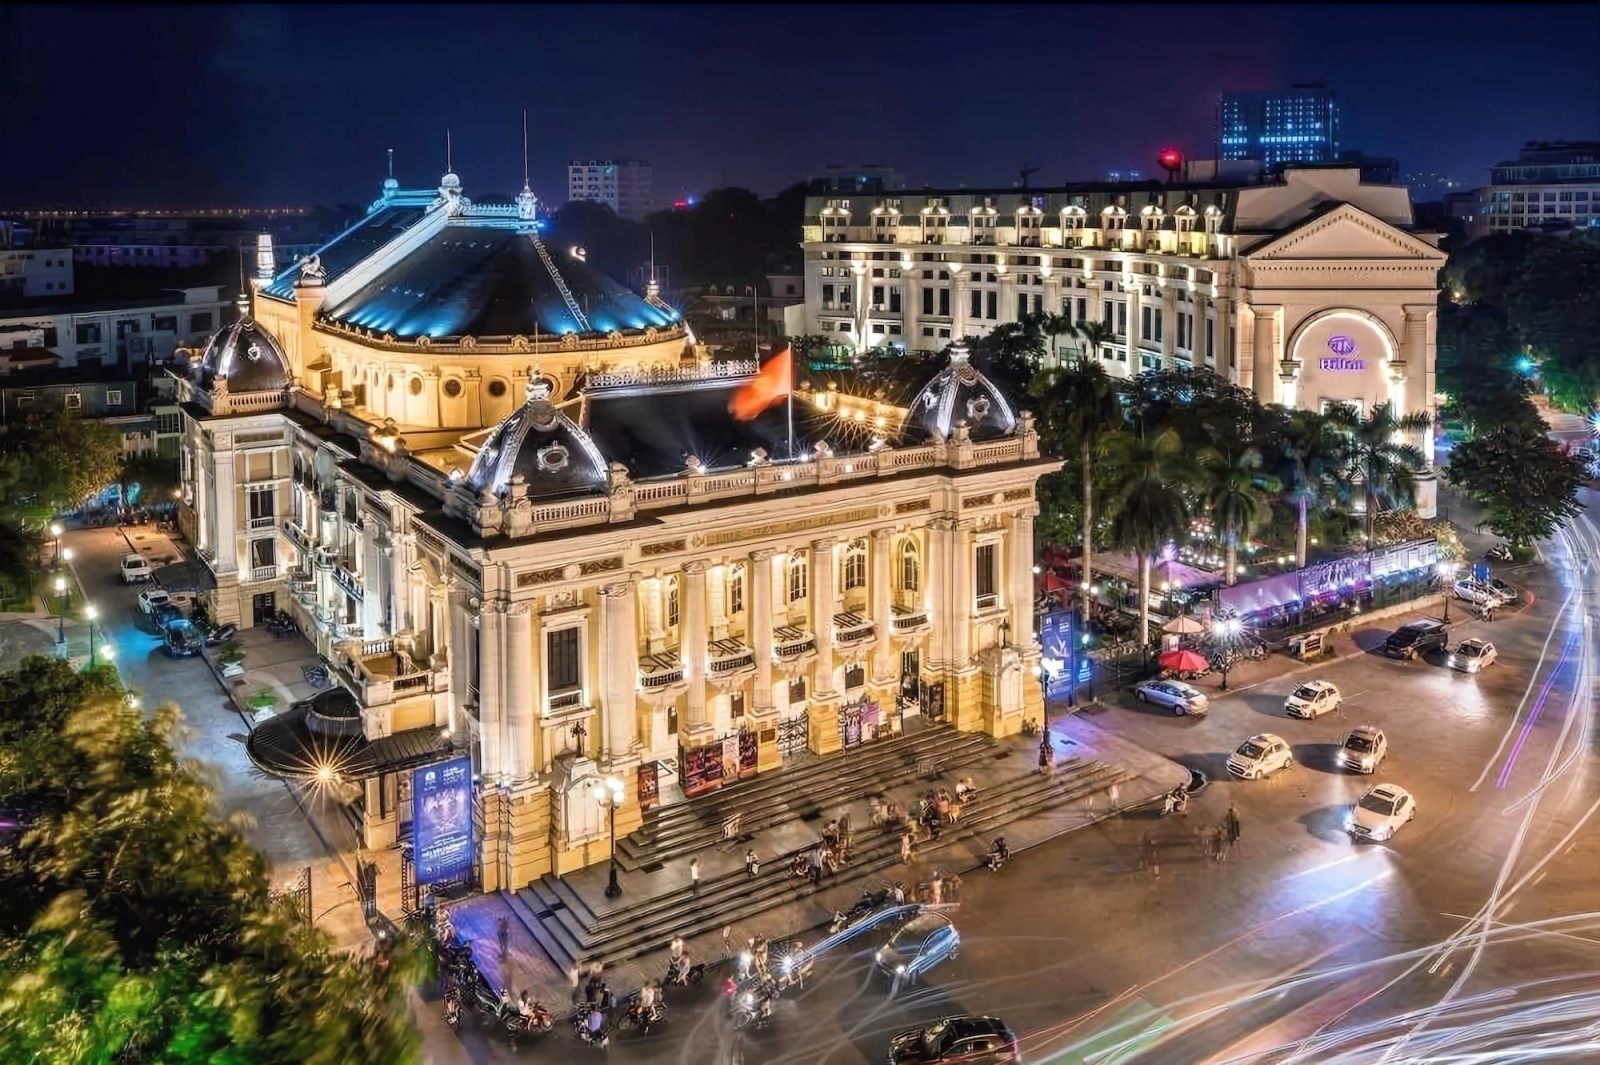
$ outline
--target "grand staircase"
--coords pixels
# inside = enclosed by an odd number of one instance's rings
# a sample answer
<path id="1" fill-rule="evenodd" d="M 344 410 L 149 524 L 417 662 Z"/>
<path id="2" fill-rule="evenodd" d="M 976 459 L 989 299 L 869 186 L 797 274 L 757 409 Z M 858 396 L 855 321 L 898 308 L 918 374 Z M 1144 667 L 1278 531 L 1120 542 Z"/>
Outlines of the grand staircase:
<path id="1" fill-rule="evenodd" d="M 1061 806 L 1133 778 L 1133 773 L 1096 761 L 1065 759 L 1049 777 L 1029 771 L 1030 757 L 1020 745 L 1001 749 L 988 737 L 945 730 L 928 731 L 739 786 L 659 811 L 629 840 L 631 868 L 640 868 L 721 840 L 721 818 L 736 810 L 744 815 L 743 830 L 775 824 L 917 780 L 952 784 L 961 765 L 983 756 L 1014 760 L 1018 775 L 1001 787 L 986 787 L 964 808 L 960 823 L 945 830 L 940 845 L 974 838 L 981 850 L 1007 823 Z M 705 880 L 693 896 L 682 888 L 597 911 L 558 877 L 548 876 L 505 898 L 553 962 L 565 970 L 577 961 L 619 964 L 664 947 L 675 934 L 690 939 L 845 883 L 865 879 L 899 863 L 899 835 L 860 824 L 855 829 L 855 858 L 818 888 L 787 873 L 792 857 L 812 844 L 780 854 L 765 854 L 762 874 L 753 881 L 740 870 Z"/>

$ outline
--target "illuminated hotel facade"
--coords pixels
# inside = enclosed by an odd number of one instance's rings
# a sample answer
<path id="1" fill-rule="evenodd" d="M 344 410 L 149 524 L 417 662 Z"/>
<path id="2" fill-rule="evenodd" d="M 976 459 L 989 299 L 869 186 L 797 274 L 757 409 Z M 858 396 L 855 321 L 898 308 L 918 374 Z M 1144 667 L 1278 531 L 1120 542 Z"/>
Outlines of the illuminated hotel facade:
<path id="1" fill-rule="evenodd" d="M 1437 278 L 1446 258 L 1434 235 L 1410 232 L 1413 209 L 1405 187 L 1362 183 L 1357 167 L 1289 167 L 1273 182 L 1234 186 L 1217 183 L 1103 184 L 1035 190 L 953 190 L 808 197 L 805 222 L 806 332 L 862 350 L 886 346 L 935 351 L 1035 312 L 1108 325 L 1114 339 L 1090 356 L 1119 378 L 1158 368 L 1203 367 L 1255 392 L 1263 402 L 1310 409 L 1346 402 L 1366 411 L 1387 400 L 1401 413 L 1434 413 Z M 1418 510 L 1431 516 L 1436 500 L 1432 433 L 1422 432 L 1414 440 L 1429 460 L 1418 486 Z M 1075 337 L 1047 337 L 1056 361 L 1079 358 L 1082 341 Z"/>
<path id="2" fill-rule="evenodd" d="M 332 784 L 359 809 L 364 845 L 383 848 L 414 837 L 414 774 L 470 758 L 474 867 L 483 888 L 517 887 L 606 858 L 606 825 L 593 793 L 604 780 L 622 782 L 619 833 L 639 825 L 641 806 L 733 777 L 769 771 L 803 750 L 825 754 L 901 730 L 908 714 L 934 715 L 962 729 L 1010 736 L 1042 711 L 1032 619 L 1034 484 L 1060 464 L 1040 457 L 1032 421 L 957 353 L 905 410 L 833 392 L 796 402 L 799 445 L 792 454 L 782 404 L 747 422 L 729 416 L 729 398 L 753 378 L 755 364 L 713 362 L 656 293 L 633 294 L 541 238 L 534 195 L 472 201 L 450 173 L 436 190 L 404 191 L 390 179 L 362 222 L 286 271 L 263 243 L 254 290 L 238 321 L 218 332 L 183 377 L 182 525 L 215 577 L 214 617 L 250 626 L 288 610 L 331 663 L 337 688 L 254 728 L 246 749 L 265 772 Z"/>

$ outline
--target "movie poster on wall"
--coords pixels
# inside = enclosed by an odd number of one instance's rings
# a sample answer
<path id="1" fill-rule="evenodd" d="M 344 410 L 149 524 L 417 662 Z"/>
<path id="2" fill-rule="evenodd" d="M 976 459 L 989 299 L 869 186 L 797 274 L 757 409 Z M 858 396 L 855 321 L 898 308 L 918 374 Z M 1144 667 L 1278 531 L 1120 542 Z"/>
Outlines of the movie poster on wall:
<path id="1" fill-rule="evenodd" d="M 462 758 L 414 770 L 413 777 L 416 882 L 421 885 L 463 880 L 471 874 L 473 858 L 472 771 L 470 759 Z"/>

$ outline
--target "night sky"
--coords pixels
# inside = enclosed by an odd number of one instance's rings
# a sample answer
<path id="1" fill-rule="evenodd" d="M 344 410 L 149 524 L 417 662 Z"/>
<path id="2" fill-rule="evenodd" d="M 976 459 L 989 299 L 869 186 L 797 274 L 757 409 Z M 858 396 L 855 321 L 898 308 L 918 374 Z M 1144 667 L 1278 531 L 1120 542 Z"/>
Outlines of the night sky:
<path id="1" fill-rule="evenodd" d="M 364 202 L 376 195 L 391 146 L 403 186 L 432 187 L 444 168 L 446 126 L 453 127 L 454 164 L 469 195 L 520 187 L 520 110 L 528 108 L 535 192 L 563 201 L 567 158 L 633 156 L 653 161 L 657 202 L 730 184 L 771 193 L 832 163 L 894 165 L 910 185 L 1010 185 L 1024 161 L 1040 167 L 1035 186 L 1135 169 L 1151 175 L 1159 147 L 1177 143 L 1193 158 L 1211 157 L 1216 93 L 1324 80 L 1341 94 L 1344 147 L 1398 157 L 1407 173 L 1439 171 L 1476 186 L 1527 138 L 1600 138 L 1600 10 L 1596 5 L 1293 6 L 627 6 L 99 7 L 0 3 L 0 129 L 9 163 L 0 170 L 0 207 L 57 204 L 192 206 Z"/>

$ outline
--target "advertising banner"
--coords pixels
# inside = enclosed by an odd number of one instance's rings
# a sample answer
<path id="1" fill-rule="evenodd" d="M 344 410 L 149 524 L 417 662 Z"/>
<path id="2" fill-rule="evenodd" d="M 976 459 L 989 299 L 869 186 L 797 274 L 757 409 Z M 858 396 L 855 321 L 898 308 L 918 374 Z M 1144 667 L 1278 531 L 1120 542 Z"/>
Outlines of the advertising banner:
<path id="1" fill-rule="evenodd" d="M 473 860 L 472 772 L 470 759 L 460 758 L 413 771 L 413 785 L 416 877 L 419 886 L 463 880 L 471 875 Z"/>

